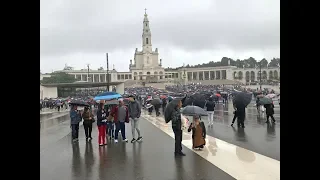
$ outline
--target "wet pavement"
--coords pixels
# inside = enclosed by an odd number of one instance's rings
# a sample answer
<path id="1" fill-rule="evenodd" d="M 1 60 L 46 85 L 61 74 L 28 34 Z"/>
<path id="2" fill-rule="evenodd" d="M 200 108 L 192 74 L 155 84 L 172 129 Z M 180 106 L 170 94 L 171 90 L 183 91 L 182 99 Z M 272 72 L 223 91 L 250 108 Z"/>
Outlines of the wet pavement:
<path id="1" fill-rule="evenodd" d="M 242 133 L 238 133 L 237 130 L 238 128 L 235 121 L 234 127 L 230 127 L 233 117 L 233 108 L 231 104 L 224 106 L 221 104 L 216 105 L 215 113 L 214 118 L 214 125 L 210 127 L 207 126 L 207 134 L 227 142 L 258 153 L 280 161 L 280 109 L 279 105 L 275 102 L 275 113 L 274 115 L 276 122 L 275 124 L 269 123 L 270 124 L 265 123 L 266 119 L 265 113 L 260 115 L 262 116 L 258 116 L 256 108 L 253 103 L 247 106 L 246 113 L 245 128 Z M 206 125 L 208 123 L 207 116 L 202 118 Z"/>
<path id="2" fill-rule="evenodd" d="M 120 142 L 117 144 L 109 141 L 107 146 L 103 147 L 99 147 L 97 141 L 97 128 L 95 124 L 92 133 L 93 139 L 91 143 L 85 141 L 83 126 L 80 126 L 79 143 L 72 143 L 71 141 L 69 116 L 67 112 L 57 113 L 49 115 L 43 115 L 40 120 L 40 138 L 41 142 L 40 151 L 41 180 L 48 180 L 69 179 L 76 180 L 107 179 L 114 180 L 130 179 L 153 180 L 162 179 L 174 180 L 179 179 L 183 180 L 214 179 L 224 180 L 233 179 L 254 179 L 259 180 L 276 179 L 280 179 L 280 109 L 278 105 L 275 105 L 275 116 L 277 123 L 273 126 L 269 126 L 265 123 L 265 117 L 258 118 L 254 104 L 250 104 L 247 109 L 247 114 L 245 123 L 246 129 L 233 128 L 230 126 L 233 116 L 233 109 L 230 103 L 227 107 L 220 104 L 216 106 L 216 108 L 213 127 L 207 128 L 207 144 L 204 150 L 199 152 L 191 150 L 192 143 L 190 133 L 185 133 L 183 139 L 183 150 L 187 156 L 183 157 L 174 157 L 173 153 L 174 141 L 170 123 L 167 125 L 162 117 L 149 116 L 144 112 L 140 122 L 140 128 L 144 138 L 142 143 L 130 143 L 131 137 L 131 128 L 130 123 L 126 124 L 127 136 L 129 143 Z M 203 121 L 207 123 L 206 117 L 203 117 Z"/>
<path id="3" fill-rule="evenodd" d="M 41 130 L 42 143 L 50 139 L 50 143 L 43 144 L 40 153 L 40 172 L 41 180 L 59 180 L 63 179 L 82 180 L 97 180 L 101 179 L 120 180 L 126 179 L 153 180 L 196 180 L 201 179 L 206 180 L 228 180 L 235 179 L 186 147 L 182 150 L 188 155 L 184 157 L 174 157 L 173 151 L 174 143 L 174 139 L 164 133 L 158 128 L 142 118 L 140 122 L 140 127 L 144 138 L 142 143 L 126 143 L 120 142 L 117 144 L 110 142 L 106 147 L 99 147 L 97 141 L 97 128 L 95 125 L 92 132 L 93 138 L 91 143 L 85 141 L 83 126 L 80 127 L 79 143 L 72 143 L 70 134 L 61 135 L 53 135 L 53 131 L 60 132 L 69 127 L 68 115 L 55 119 L 61 122 L 54 126 L 44 126 Z M 127 134 L 127 139 L 131 139 L 130 123 L 126 125 Z M 46 137 L 52 135 L 51 139 Z"/>

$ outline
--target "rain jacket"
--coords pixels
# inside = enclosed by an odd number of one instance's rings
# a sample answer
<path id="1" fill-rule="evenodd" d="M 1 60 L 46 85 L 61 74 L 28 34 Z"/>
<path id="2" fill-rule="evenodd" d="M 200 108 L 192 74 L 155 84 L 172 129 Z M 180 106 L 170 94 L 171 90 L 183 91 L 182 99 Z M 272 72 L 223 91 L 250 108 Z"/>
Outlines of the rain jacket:
<path id="1" fill-rule="evenodd" d="M 180 110 L 175 109 L 172 113 L 171 119 L 172 123 L 172 128 L 175 129 L 181 129 L 181 114 Z"/>
<path id="2" fill-rule="evenodd" d="M 107 110 L 103 109 L 100 109 L 100 107 L 97 112 L 97 126 L 106 125 L 106 122 L 102 122 L 102 120 L 106 120 L 107 116 L 108 118 L 108 114 Z"/>
<path id="3" fill-rule="evenodd" d="M 266 115 L 273 115 L 274 113 L 274 105 L 272 104 L 267 104 L 263 106 L 266 108 Z"/>
<path id="4" fill-rule="evenodd" d="M 141 114 L 141 108 L 139 103 L 135 100 L 135 101 L 129 103 L 128 112 L 129 110 L 128 114 L 129 112 L 129 117 L 134 118 L 139 118 Z"/>
<path id="5" fill-rule="evenodd" d="M 215 105 L 214 101 L 207 101 L 206 105 L 207 109 L 207 111 L 214 111 Z"/>
<path id="6" fill-rule="evenodd" d="M 118 110 L 119 106 L 117 106 L 113 108 L 112 109 L 110 113 L 110 114 L 114 119 L 115 124 L 117 121 L 118 123 Z M 128 123 L 129 123 L 129 114 L 128 109 L 125 105 L 124 107 L 126 110 L 126 115 L 125 122 Z"/>
<path id="7" fill-rule="evenodd" d="M 77 110 L 71 110 L 70 113 L 71 124 L 79 124 L 81 122 L 81 118 L 82 118 L 80 114 L 79 114 Z"/>
<path id="8" fill-rule="evenodd" d="M 92 112 L 91 114 L 91 110 L 87 110 L 89 111 L 83 112 L 82 117 L 84 120 L 84 124 L 88 124 L 93 123 L 94 118 Z M 91 116 L 92 119 L 90 119 Z"/>

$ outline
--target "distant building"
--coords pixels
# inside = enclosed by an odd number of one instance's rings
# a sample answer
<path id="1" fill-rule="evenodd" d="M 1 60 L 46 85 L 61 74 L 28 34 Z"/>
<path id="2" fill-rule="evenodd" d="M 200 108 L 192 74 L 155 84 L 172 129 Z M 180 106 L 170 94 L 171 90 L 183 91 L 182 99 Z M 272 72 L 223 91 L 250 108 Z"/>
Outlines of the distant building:
<path id="1" fill-rule="evenodd" d="M 162 59 L 159 60 L 159 53 L 157 47 L 153 51 L 152 44 L 152 39 L 149 21 L 147 13 L 145 13 L 143 21 L 142 44 L 142 50 L 140 51 L 136 47 L 134 55 L 134 63 L 130 59 L 129 72 L 118 72 L 113 66 L 113 69 L 109 71 L 109 76 L 107 76 L 107 71 L 100 68 L 96 70 L 87 69 L 75 70 L 71 67 L 66 65 L 64 69 L 58 72 L 65 72 L 74 76 L 77 81 L 98 82 L 107 82 L 108 77 L 110 82 L 117 82 L 132 81 L 136 83 L 161 82 L 174 82 L 184 84 L 190 83 L 205 82 L 211 84 L 218 83 L 231 83 L 233 82 L 250 83 L 260 82 L 260 68 L 238 68 L 234 66 L 230 66 L 230 61 L 228 62 L 228 66 L 213 67 L 191 68 L 182 67 L 173 69 L 166 69 L 162 67 Z M 276 80 L 280 80 L 280 67 L 276 68 L 272 68 L 268 67 L 261 70 L 262 77 L 261 81 Z M 50 77 L 50 75 L 40 75 L 40 80 L 44 77 Z"/>

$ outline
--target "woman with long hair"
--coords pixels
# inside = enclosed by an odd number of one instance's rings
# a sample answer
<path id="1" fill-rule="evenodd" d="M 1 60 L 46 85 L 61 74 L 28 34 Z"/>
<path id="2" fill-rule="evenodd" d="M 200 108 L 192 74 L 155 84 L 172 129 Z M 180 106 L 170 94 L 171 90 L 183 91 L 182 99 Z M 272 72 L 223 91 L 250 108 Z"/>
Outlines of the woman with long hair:
<path id="1" fill-rule="evenodd" d="M 98 134 L 98 140 L 99 146 L 102 146 L 107 145 L 106 140 L 106 125 L 108 114 L 108 113 L 104 108 L 104 104 L 102 103 L 100 103 L 98 109 L 97 114 L 97 118 Z"/>
<path id="2" fill-rule="evenodd" d="M 88 108 L 90 107 L 85 107 L 84 109 L 84 113 L 83 111 L 82 116 L 83 120 L 84 118 L 83 125 L 85 132 L 86 140 L 88 141 L 92 140 L 91 131 L 92 133 L 92 125 L 94 121 L 94 117 L 90 109 Z"/>

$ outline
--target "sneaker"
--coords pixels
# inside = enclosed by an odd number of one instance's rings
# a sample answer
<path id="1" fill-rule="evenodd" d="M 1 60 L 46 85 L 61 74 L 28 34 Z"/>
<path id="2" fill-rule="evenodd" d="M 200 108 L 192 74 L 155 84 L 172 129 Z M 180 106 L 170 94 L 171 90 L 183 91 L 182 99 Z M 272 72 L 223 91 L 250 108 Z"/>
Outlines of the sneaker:
<path id="1" fill-rule="evenodd" d="M 71 140 L 74 142 L 75 142 L 78 140 L 76 139 Z"/>
<path id="2" fill-rule="evenodd" d="M 106 146 L 108 144 L 106 143 L 103 145 Z"/>
<path id="3" fill-rule="evenodd" d="M 142 139 L 141 135 L 140 137 L 138 137 L 137 141 L 141 141 Z"/>
<path id="4" fill-rule="evenodd" d="M 118 140 L 116 139 L 113 141 L 116 143 L 118 143 Z"/>
<path id="5" fill-rule="evenodd" d="M 123 142 L 128 142 L 128 139 L 124 139 Z"/>
<path id="6" fill-rule="evenodd" d="M 131 143 L 134 143 L 136 140 L 134 137 L 131 141 Z"/>
<path id="7" fill-rule="evenodd" d="M 103 144 L 99 144 L 99 146 L 103 146 Z"/>
<path id="8" fill-rule="evenodd" d="M 89 137 L 88 140 L 91 141 L 92 139 L 92 137 Z"/>

